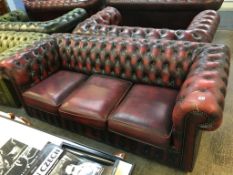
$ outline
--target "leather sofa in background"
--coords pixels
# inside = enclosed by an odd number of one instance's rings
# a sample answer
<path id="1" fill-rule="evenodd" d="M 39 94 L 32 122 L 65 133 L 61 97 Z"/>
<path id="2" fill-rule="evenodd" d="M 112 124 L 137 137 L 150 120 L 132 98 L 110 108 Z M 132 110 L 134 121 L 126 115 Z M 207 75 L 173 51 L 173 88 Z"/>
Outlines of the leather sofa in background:
<path id="1" fill-rule="evenodd" d="M 1 15 L 5 13 L 7 13 L 6 5 L 4 1 L 0 1 L 0 15 Z"/>
<path id="2" fill-rule="evenodd" d="M 86 15 L 87 15 L 85 10 L 80 8 L 77 8 L 59 17 L 52 20 L 40 22 L 36 21 L 25 13 L 26 12 L 20 11 L 14 11 L 4 15 L 0 17 L 0 31 L 12 31 L 29 32 L 49 33 L 48 34 L 54 33 L 71 32 L 76 25 L 87 17 Z"/>
<path id="3" fill-rule="evenodd" d="M 230 63 L 229 49 L 226 45 L 170 40 L 158 40 L 89 35 L 56 34 L 50 38 L 31 46 L 29 51 L 23 52 L 6 60 L 2 66 L 2 70 L 5 76 L 9 77 L 14 86 L 18 91 L 24 107 L 29 115 L 59 126 L 78 132 L 121 148 L 156 160 L 162 163 L 187 171 L 192 171 L 196 153 L 198 149 L 202 131 L 205 130 L 209 131 L 217 129 L 221 125 Z"/>
<path id="4" fill-rule="evenodd" d="M 5 61 L 5 60 L 14 55 L 16 55 L 20 54 L 20 51 L 25 50 L 31 44 L 39 40 L 47 37 L 49 35 L 45 34 L 28 32 L 21 32 L 5 31 L 1 31 L 0 34 L 0 68 L 2 63 L 3 65 Z M 13 107 L 17 107 L 21 105 L 21 103 L 15 90 L 15 89 L 10 82 L 8 78 L 3 75 L 1 71 L 0 72 L 0 105 L 5 105 Z"/>
<path id="5" fill-rule="evenodd" d="M 76 8 L 82 8 L 86 10 L 89 15 L 90 15 L 96 12 L 101 9 L 105 0 L 24 0 L 25 7 L 29 15 L 33 17 L 34 19 L 43 21 L 46 20 L 50 20 L 60 16 L 66 13 L 71 10 L 75 9 Z"/>
<path id="6" fill-rule="evenodd" d="M 15 10 L 17 11 L 13 11 L 9 13 L 7 13 L 5 14 L 0 16 L 0 22 L 24 22 L 29 21 L 29 17 L 28 16 L 25 12 L 20 10 Z"/>
<path id="7" fill-rule="evenodd" d="M 163 28 L 146 28 L 134 26 L 130 27 L 131 26 L 122 26 L 122 21 L 124 21 L 124 16 L 122 17 L 120 13 L 116 8 L 112 7 L 107 7 L 102 10 L 88 18 L 84 21 L 78 24 L 72 33 L 79 34 L 101 35 L 110 36 L 128 37 L 150 39 L 160 39 L 181 40 L 185 40 L 199 42 L 210 42 L 213 40 L 214 36 L 219 24 L 220 20 L 220 16 L 216 11 L 212 10 L 206 10 L 201 12 L 194 17 L 184 29 L 175 30 Z"/>
<path id="8" fill-rule="evenodd" d="M 123 17 L 123 25 L 135 26 L 137 25 L 145 27 L 167 28 L 176 29 L 181 29 L 187 26 L 193 18 L 195 16 L 199 13 L 204 10 L 218 10 L 221 6 L 224 0 L 165 0 L 133 0 L 135 1 L 129 0 L 106 0 L 106 6 L 112 6 L 118 9 L 121 13 Z"/>

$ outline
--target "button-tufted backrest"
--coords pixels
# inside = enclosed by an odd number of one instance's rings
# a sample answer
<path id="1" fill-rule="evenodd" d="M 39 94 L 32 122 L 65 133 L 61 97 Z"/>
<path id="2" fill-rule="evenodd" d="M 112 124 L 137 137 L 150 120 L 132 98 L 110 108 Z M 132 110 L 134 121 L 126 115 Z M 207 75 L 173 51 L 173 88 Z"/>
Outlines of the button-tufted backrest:
<path id="1" fill-rule="evenodd" d="M 25 7 L 29 16 L 36 20 L 43 21 L 45 21 L 53 19 L 62 15 L 73 9 L 78 8 L 82 8 L 86 10 L 89 15 L 93 14 L 94 13 L 103 7 L 105 3 L 105 0 L 24 0 Z"/>
<path id="2" fill-rule="evenodd" d="M 22 46 L 22 44 L 28 44 L 47 36 L 46 34 L 37 33 L 27 32 L 23 32 L 5 31 L 1 31 L 0 34 L 0 60 L 2 60 L 3 55 L 6 54 L 4 51 L 8 51 L 8 50 L 13 48 L 17 46 Z"/>
<path id="3" fill-rule="evenodd" d="M 75 0 L 24 0 L 25 5 L 28 10 L 62 10 L 66 9 L 71 10 L 78 7 L 80 8 L 84 8 L 85 6 L 85 9 L 93 8 L 93 6 L 95 6 L 99 5 L 100 2 L 102 2 L 102 0 L 89 0 L 85 1 Z"/>
<path id="4" fill-rule="evenodd" d="M 203 44 L 193 43 L 189 42 L 161 40 L 155 40 L 157 41 L 129 38 L 125 39 L 123 38 L 96 36 L 91 36 L 64 34 L 54 35 L 57 39 L 59 49 L 59 53 L 62 61 L 62 68 L 90 74 L 98 73 L 115 76 L 135 82 L 140 83 L 152 84 L 174 88 L 180 88 L 189 70 L 190 65 L 198 52 L 202 48 Z"/>
<path id="5" fill-rule="evenodd" d="M 24 11 L 16 10 L 17 11 L 13 11 L 8 13 L 1 16 L 0 17 L 0 22 L 14 22 L 18 21 L 19 23 L 19 21 L 24 22 L 29 21 L 29 17 L 28 16 Z"/>
<path id="6" fill-rule="evenodd" d="M 220 19 L 219 15 L 216 11 L 210 10 L 206 10 L 201 12 L 197 15 L 195 17 L 191 22 L 189 26 L 185 29 L 174 30 L 165 28 L 149 28 L 133 26 L 134 27 L 126 26 L 118 26 L 121 20 L 121 15 L 119 11 L 115 8 L 111 7 L 107 7 L 97 13 L 76 26 L 72 33 L 79 34 L 85 34 L 100 35 L 120 37 L 128 37 L 150 39 L 159 39 L 180 40 L 184 40 L 198 42 L 211 42 L 217 29 Z"/>
<path id="7" fill-rule="evenodd" d="M 49 33 L 70 32 L 75 26 L 76 25 L 86 17 L 86 12 L 84 9 L 80 8 L 77 8 L 59 17 L 52 20 L 41 22 L 28 21 L 24 22 L 20 21 L 1 21 L 0 19 L 0 30 L 7 31 L 22 31 L 27 32 L 25 31 L 32 32 Z"/>

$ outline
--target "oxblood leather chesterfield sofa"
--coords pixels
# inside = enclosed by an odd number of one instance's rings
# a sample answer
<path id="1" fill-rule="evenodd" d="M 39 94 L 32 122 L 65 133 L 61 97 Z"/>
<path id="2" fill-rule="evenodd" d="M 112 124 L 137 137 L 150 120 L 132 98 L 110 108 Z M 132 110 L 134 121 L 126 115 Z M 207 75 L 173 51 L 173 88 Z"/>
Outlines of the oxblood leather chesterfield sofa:
<path id="1" fill-rule="evenodd" d="M 67 34 L 58 34 L 47 40 L 31 46 L 28 50 L 8 59 L 1 68 L 4 74 L 9 77 L 16 88 L 28 114 L 54 124 L 77 131 L 86 135 L 119 147 L 157 160 L 163 163 L 188 171 L 192 170 L 195 155 L 197 151 L 202 130 L 214 130 L 221 125 L 228 77 L 230 60 L 229 49 L 223 45 L 182 41 L 160 40 L 148 40 L 128 38 L 77 35 Z"/>
<path id="2" fill-rule="evenodd" d="M 103 5 L 104 0 L 24 0 L 25 7 L 29 15 L 38 20 L 50 20 L 54 18 L 58 17 L 66 13 L 71 10 L 75 9 L 76 8 L 82 8 L 86 10 L 88 14 L 92 14 L 99 10 Z"/>
<path id="3" fill-rule="evenodd" d="M 11 31 L 32 32 L 48 33 L 49 34 L 54 33 L 71 32 L 78 23 L 85 19 L 87 14 L 85 10 L 80 8 L 77 8 L 65 14 L 64 15 L 52 20 L 41 22 L 35 21 L 24 12 L 22 11 L 14 11 L 0 17 L 0 31 Z"/>
<path id="4" fill-rule="evenodd" d="M 199 13 L 204 10 L 218 10 L 221 6 L 224 0 L 149 0 L 151 1 L 145 0 L 106 0 L 106 6 L 112 6 L 118 9 L 121 13 L 124 19 L 123 24 L 133 26 L 138 25 L 146 27 L 167 28 L 178 29 L 186 27 L 190 22 L 193 18 L 195 16 Z"/>
<path id="5" fill-rule="evenodd" d="M 217 29 L 220 19 L 220 18 L 217 12 L 213 10 L 206 10 L 200 13 L 194 17 L 190 23 L 185 29 L 174 30 L 170 29 L 148 28 L 123 26 L 119 26 L 123 20 L 120 13 L 116 8 L 110 7 L 105 8 L 84 21 L 78 24 L 76 28 L 74 29 L 72 33 L 81 34 L 101 35 L 112 36 L 128 37 L 150 39 L 163 39 L 180 40 L 184 40 L 200 42 L 211 42 Z"/>
<path id="6" fill-rule="evenodd" d="M 1 31 L 0 34 L 0 68 L 2 63 L 3 65 L 5 60 L 6 59 L 16 54 L 20 54 L 19 51 L 26 49 L 28 45 L 32 44 L 32 43 L 47 37 L 49 35 L 45 34 L 29 32 L 21 32 L 5 31 Z M 21 104 L 14 89 L 12 85 L 9 81 L 8 78 L 3 76 L 0 71 L 0 105 L 4 105 L 11 106 L 15 107 L 20 105 Z"/>

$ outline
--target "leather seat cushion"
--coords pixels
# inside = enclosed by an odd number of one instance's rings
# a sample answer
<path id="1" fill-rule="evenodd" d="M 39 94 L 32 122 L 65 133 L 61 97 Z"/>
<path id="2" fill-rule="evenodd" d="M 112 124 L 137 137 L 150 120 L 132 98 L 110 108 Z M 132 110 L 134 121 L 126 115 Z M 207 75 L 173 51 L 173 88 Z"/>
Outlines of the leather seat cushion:
<path id="1" fill-rule="evenodd" d="M 55 114 L 58 114 L 58 108 L 66 97 L 71 93 L 71 91 L 87 78 L 87 76 L 83 74 L 71 72 L 72 71 L 59 71 L 43 81 L 42 81 L 28 90 L 23 93 L 23 98 L 26 105 L 42 110 Z"/>
<path id="2" fill-rule="evenodd" d="M 106 129 L 107 118 L 112 110 L 117 106 L 128 91 L 131 86 L 131 82 L 106 76 L 100 75 L 93 75 L 80 87 L 77 89 L 67 98 L 59 109 L 60 115 L 62 117 L 68 118 L 77 122 L 77 123 L 87 125 L 94 128 L 101 129 Z"/>
<path id="3" fill-rule="evenodd" d="M 175 103 L 176 97 L 178 92 L 175 90 L 145 85 L 134 85 L 128 94 L 116 110 L 109 116 L 108 121 L 108 127 L 110 131 L 123 135 L 129 138 L 135 139 L 145 143 L 151 144 L 160 147 L 165 147 L 169 145 L 171 133 L 172 125 L 172 111 Z"/>

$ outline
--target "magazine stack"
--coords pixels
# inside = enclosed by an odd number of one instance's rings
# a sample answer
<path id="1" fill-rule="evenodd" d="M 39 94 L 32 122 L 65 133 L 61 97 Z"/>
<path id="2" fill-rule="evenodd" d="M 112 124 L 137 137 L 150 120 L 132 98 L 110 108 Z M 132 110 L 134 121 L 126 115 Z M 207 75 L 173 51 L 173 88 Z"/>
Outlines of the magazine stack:
<path id="1" fill-rule="evenodd" d="M 123 175 L 122 166 L 132 166 L 132 167 L 125 167 L 133 169 L 133 165 L 126 163 L 119 158 L 100 152 L 97 154 L 82 147 L 77 147 L 77 145 L 72 145 L 64 142 L 63 144 L 59 145 L 54 144 L 49 142 L 44 146 L 42 150 L 39 150 L 21 142 L 11 137 L 10 139 L 0 142 L 0 175 Z M 117 167 L 121 166 L 121 170 Z"/>

